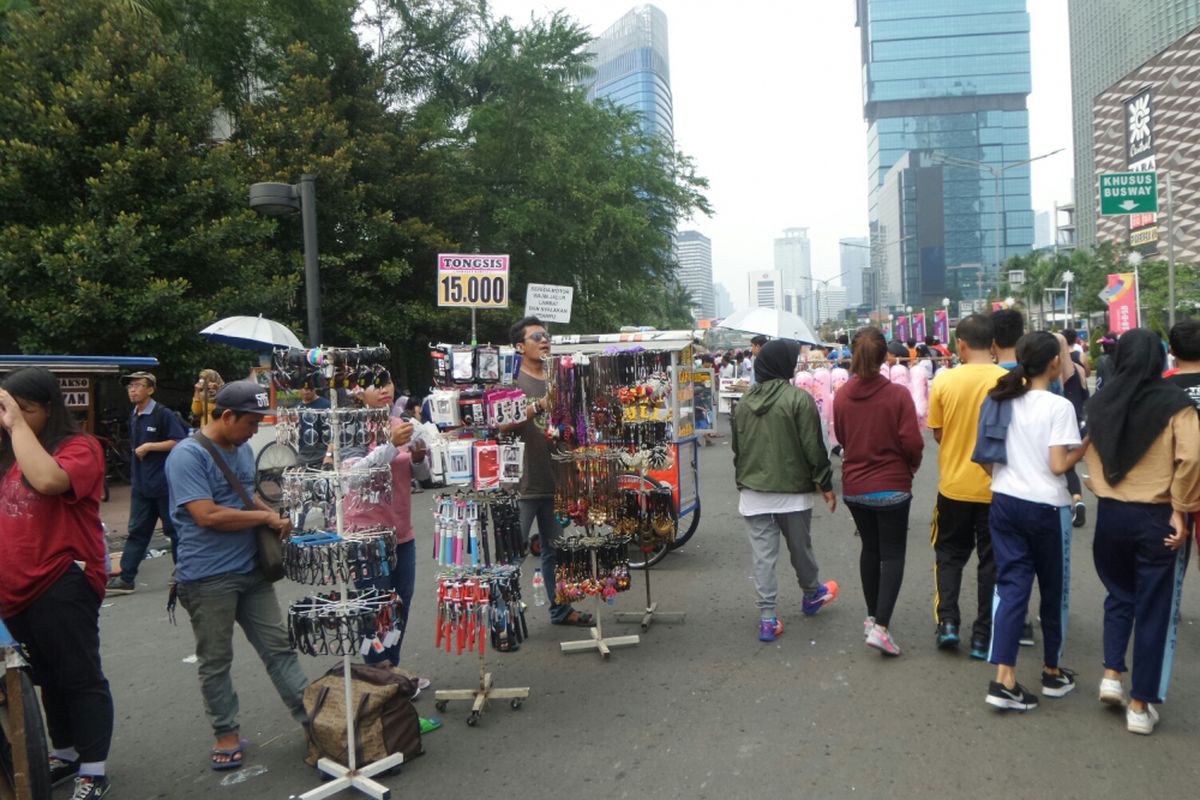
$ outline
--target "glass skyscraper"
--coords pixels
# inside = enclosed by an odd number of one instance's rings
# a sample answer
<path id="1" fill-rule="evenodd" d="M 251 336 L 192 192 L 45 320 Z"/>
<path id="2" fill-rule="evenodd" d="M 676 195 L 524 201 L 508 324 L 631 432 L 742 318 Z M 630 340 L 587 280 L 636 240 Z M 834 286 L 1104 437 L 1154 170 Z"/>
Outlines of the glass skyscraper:
<path id="1" fill-rule="evenodd" d="M 1000 229 L 1000 260 L 1031 250 L 1034 237 L 1029 165 L 1007 169 L 1000 180 L 998 206 L 993 176 L 982 167 L 946 166 L 942 168 L 944 241 L 906 241 L 901 249 L 888 235 L 904 240 L 906 234 L 893 229 L 889 234 L 880 230 L 880 199 L 888 172 L 908 151 L 924 151 L 935 160 L 942 154 L 998 169 L 1030 158 L 1026 99 L 1031 90 L 1030 24 L 1024 0 L 856 0 L 861 49 L 864 115 L 868 125 L 868 183 L 873 269 L 892 252 L 914 252 L 914 263 L 905 265 L 903 302 L 916 303 L 946 294 L 972 296 L 995 285 L 996 222 Z"/>
<path id="2" fill-rule="evenodd" d="M 588 87 L 588 100 L 605 99 L 620 107 L 637 111 L 645 132 L 659 135 L 673 143 L 673 107 L 670 83 L 667 18 L 661 10 L 652 5 L 641 5 L 632 9 L 592 42 L 588 49 L 594 54 L 593 65 L 595 72 Z"/>
<path id="3" fill-rule="evenodd" d="M 692 300 L 693 318 L 698 319 L 711 319 L 716 316 L 712 267 L 712 257 L 711 240 L 700 232 L 692 230 L 680 231 L 676 238 L 676 249 L 678 268 L 678 277 L 681 283 L 688 291 Z"/>

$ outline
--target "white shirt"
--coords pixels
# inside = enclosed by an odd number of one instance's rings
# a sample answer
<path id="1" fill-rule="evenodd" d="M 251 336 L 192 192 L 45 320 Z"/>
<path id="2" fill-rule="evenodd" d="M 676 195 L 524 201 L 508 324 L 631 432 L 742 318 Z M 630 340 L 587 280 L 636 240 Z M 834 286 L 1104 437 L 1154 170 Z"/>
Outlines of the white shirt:
<path id="1" fill-rule="evenodd" d="M 768 514 L 783 514 L 804 511 L 812 509 L 815 503 L 815 493 L 778 493 L 760 492 L 748 489 L 740 489 L 739 494 L 739 513 L 743 516 L 752 516 Z"/>
<path id="2" fill-rule="evenodd" d="M 1006 442 L 1007 464 L 994 464 L 991 490 L 1018 499 L 1060 507 L 1069 506 L 1071 502 L 1065 475 L 1054 475 L 1050 469 L 1050 446 L 1066 446 L 1070 448 L 1082 444 L 1073 406 L 1066 398 L 1041 390 L 1030 390 L 1024 395 L 1012 401 L 1012 419 L 1007 431 Z"/>

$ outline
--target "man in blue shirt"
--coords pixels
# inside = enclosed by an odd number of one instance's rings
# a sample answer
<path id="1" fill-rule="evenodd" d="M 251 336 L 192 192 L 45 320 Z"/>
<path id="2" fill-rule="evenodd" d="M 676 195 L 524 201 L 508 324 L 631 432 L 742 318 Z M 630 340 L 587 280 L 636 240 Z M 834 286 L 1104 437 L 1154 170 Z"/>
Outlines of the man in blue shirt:
<path id="1" fill-rule="evenodd" d="M 233 652 L 233 627 L 236 620 L 265 665 L 273 684 L 297 723 L 306 723 L 302 694 L 308 682 L 289 643 L 274 587 L 257 569 L 256 527 L 267 524 L 284 538 L 291 533 L 291 523 L 256 498 L 257 507 L 249 510 L 206 448 L 194 438 L 188 438 L 173 450 L 166 464 L 172 513 L 179 535 L 179 554 L 176 571 L 178 599 L 191 618 L 204 706 L 217 740 L 210 754 L 210 765 L 215 771 L 241 767 L 243 755 L 237 718 L 239 705 L 230 674 Z M 267 391 L 252 380 L 227 383 L 217 392 L 212 420 L 201 430 L 250 496 L 253 491 L 255 467 L 249 441 L 257 431 L 262 416 L 272 412 Z"/>
<path id="2" fill-rule="evenodd" d="M 188 434 L 179 419 L 171 410 L 152 399 L 156 388 L 156 377 L 148 372 L 136 372 L 123 378 L 133 408 L 130 421 L 131 457 L 131 492 L 127 542 L 122 553 L 120 574 L 108 582 L 105 593 L 113 595 L 130 594 L 136 589 L 136 578 L 157 524 L 161 521 L 165 535 L 171 543 L 172 557 L 176 557 L 176 532 L 170 516 L 165 468 L 167 454 Z"/>

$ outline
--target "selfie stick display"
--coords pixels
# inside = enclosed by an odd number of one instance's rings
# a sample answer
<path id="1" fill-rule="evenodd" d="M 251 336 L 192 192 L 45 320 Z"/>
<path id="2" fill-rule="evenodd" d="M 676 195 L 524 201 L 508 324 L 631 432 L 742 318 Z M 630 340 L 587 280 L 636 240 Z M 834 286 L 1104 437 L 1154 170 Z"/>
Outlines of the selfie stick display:
<path id="1" fill-rule="evenodd" d="M 402 635 L 397 597 L 374 590 L 355 592 L 348 583 L 388 571 L 395 566 L 395 530 L 381 528 L 347 533 L 344 515 L 345 499 L 366 493 L 368 498 L 392 491 L 389 471 L 342 469 L 343 447 L 360 437 L 386 436 L 388 431 L 369 430 L 369 414 L 360 419 L 338 408 L 338 388 L 385 386 L 390 379 L 384 365 L 390 354 L 386 347 L 277 349 L 274 356 L 274 380 L 284 388 L 330 388 L 330 410 L 306 409 L 305 413 L 322 414 L 330 432 L 334 470 L 317 474 L 301 469 L 285 473 L 285 502 L 291 515 L 303 525 L 314 502 L 326 511 L 325 528 L 329 527 L 330 510 L 335 521 L 334 531 L 299 533 L 284 550 L 288 577 L 318 584 L 337 582 L 337 592 L 298 601 L 289 608 L 289 631 L 295 644 L 303 653 L 342 655 L 347 755 L 345 766 L 325 756 L 318 760 L 317 769 L 332 778 L 326 783 L 292 800 L 321 800 L 351 788 L 378 800 L 390 799 L 390 789 L 371 779 L 403 763 L 403 753 L 394 753 L 368 765 L 358 765 L 350 659 L 364 648 Z M 284 414 L 279 421 L 284 435 L 296 437 L 299 417 Z M 354 436 L 344 437 L 343 425 L 362 425 Z M 333 502 L 320 506 L 325 498 Z"/>

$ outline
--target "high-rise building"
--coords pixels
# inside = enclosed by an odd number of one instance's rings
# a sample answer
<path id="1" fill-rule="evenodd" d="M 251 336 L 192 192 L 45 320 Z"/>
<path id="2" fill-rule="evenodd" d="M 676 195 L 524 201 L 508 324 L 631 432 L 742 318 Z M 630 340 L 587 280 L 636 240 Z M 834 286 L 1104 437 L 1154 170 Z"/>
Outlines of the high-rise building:
<path id="1" fill-rule="evenodd" d="M 1080 247 L 1090 248 L 1096 243 L 1099 200 L 1093 124 L 1094 105 L 1098 95 L 1200 24 L 1200 0 L 1075 0 L 1068 0 L 1069 17 L 1074 153 L 1076 241 Z"/>
<path id="2" fill-rule="evenodd" d="M 676 246 L 678 269 L 678 279 L 691 296 L 694 319 L 711 319 L 717 315 L 714 301 L 711 240 L 700 232 L 692 230 L 680 231 L 676 238 Z"/>
<path id="3" fill-rule="evenodd" d="M 1047 211 L 1039 211 L 1035 213 L 1035 226 L 1034 249 L 1038 251 L 1052 247 L 1054 243 L 1054 236 L 1052 225 L 1051 212 Z"/>
<path id="4" fill-rule="evenodd" d="M 808 237 L 807 228 L 793 227 L 784 230 L 784 236 L 774 240 L 774 266 L 780 277 L 784 303 L 779 307 L 810 320 L 814 318 L 816 310 L 812 303 L 811 243 Z"/>
<path id="5" fill-rule="evenodd" d="M 1172 252 L 1178 262 L 1194 263 L 1200 260 L 1200 234 L 1193 223 L 1200 216 L 1200 95 L 1200 27 L 1196 28 L 1098 95 L 1094 105 L 1094 162 L 1097 173 L 1157 172 L 1158 176 L 1158 213 L 1100 215 L 1096 222 L 1096 240 L 1124 243 L 1148 256 L 1167 257 Z"/>
<path id="6" fill-rule="evenodd" d="M 594 75 L 589 79 L 588 100 L 605 99 L 620 107 L 637 111 L 645 131 L 659 135 L 673 143 L 673 107 L 669 68 L 668 31 L 666 15 L 654 5 L 640 5 L 633 8 L 592 42 L 588 48 L 593 54 Z"/>
<path id="7" fill-rule="evenodd" d="M 715 283 L 713 287 L 716 318 L 724 318 L 733 313 L 733 305 L 731 296 L 727 288 L 721 283 Z"/>
<path id="8" fill-rule="evenodd" d="M 846 290 L 846 302 L 848 307 L 855 307 L 864 303 L 864 272 L 869 269 L 870 261 L 869 239 L 865 237 L 847 237 L 839 240 L 839 263 L 841 275 L 840 281 Z"/>
<path id="9" fill-rule="evenodd" d="M 847 300 L 848 289 L 843 287 L 818 285 L 816 292 L 816 301 L 818 313 L 816 317 L 818 324 L 834 320 L 840 319 L 848 306 Z"/>
<path id="10" fill-rule="evenodd" d="M 1007 169 L 997 184 L 986 168 L 998 169 L 1030 158 L 1026 99 L 1031 90 L 1029 20 L 1025 0 L 856 0 L 861 47 L 864 116 L 868 125 L 869 217 L 873 249 L 883 250 L 892 245 L 879 231 L 880 199 L 888 171 L 909 151 L 925 151 L 980 164 L 975 166 L 946 166 L 943 171 L 945 240 L 941 248 L 919 246 L 915 268 L 933 293 L 934 276 L 967 265 L 986 265 L 986 275 L 974 283 L 984 291 L 995 283 L 997 242 L 994 230 L 999 222 L 999 260 L 1029 251 L 1034 240 L 1029 165 Z"/>
<path id="11" fill-rule="evenodd" d="M 792 298 L 785 298 L 784 292 L 781 281 L 781 273 L 776 269 L 775 271 L 760 271 L 748 273 L 748 281 L 749 303 L 751 307 L 759 307 L 783 310 L 790 310 L 785 303 Z"/>

